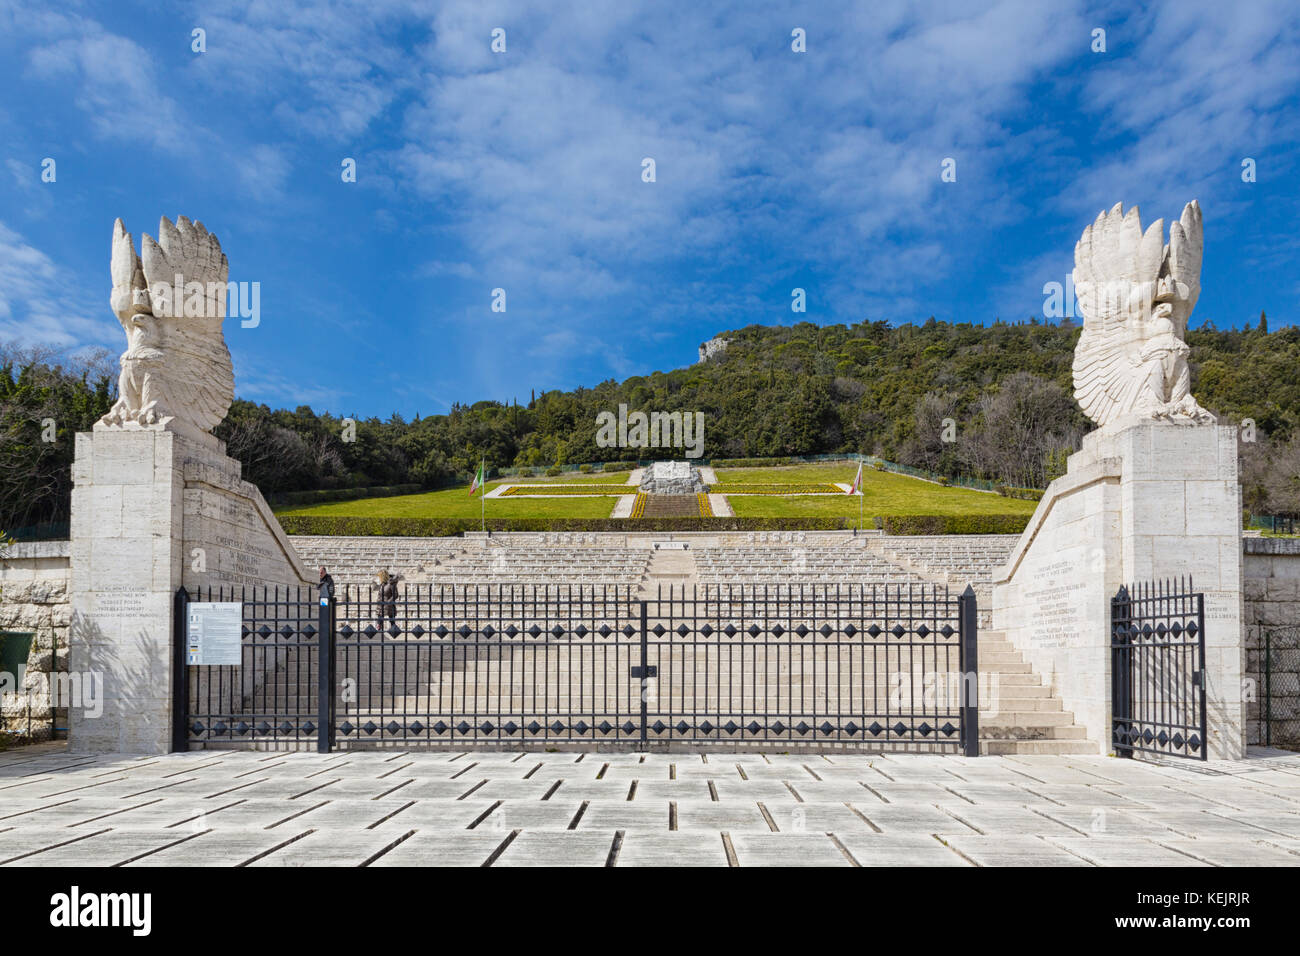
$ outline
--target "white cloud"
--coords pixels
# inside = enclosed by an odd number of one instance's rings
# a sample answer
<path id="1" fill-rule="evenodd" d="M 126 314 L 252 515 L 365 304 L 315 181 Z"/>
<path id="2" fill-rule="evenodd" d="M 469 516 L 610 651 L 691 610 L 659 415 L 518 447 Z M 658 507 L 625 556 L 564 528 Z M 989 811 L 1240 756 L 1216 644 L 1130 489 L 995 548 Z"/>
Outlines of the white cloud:
<path id="1" fill-rule="evenodd" d="M 83 299 L 76 295 L 77 283 L 45 253 L 31 245 L 18 233 L 0 221 L 0 339 L 15 341 L 25 345 L 49 345 L 61 348 L 94 345 L 117 347 L 122 345 L 115 324 L 104 321 L 104 315 L 111 316 L 108 304 L 108 289 L 105 283 L 103 314 L 92 316 L 86 310 Z"/>

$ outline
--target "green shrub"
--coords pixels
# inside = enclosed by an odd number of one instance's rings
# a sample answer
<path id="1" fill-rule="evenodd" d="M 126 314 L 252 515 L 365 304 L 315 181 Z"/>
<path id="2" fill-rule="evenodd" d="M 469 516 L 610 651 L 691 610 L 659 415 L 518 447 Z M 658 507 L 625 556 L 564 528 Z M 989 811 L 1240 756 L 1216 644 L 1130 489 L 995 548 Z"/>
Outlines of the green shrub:
<path id="1" fill-rule="evenodd" d="M 615 461 L 604 463 L 602 469 L 606 473 L 626 471 L 631 471 L 637 467 L 637 463 L 630 461 Z"/>
<path id="2" fill-rule="evenodd" d="M 552 466 L 547 468 L 545 474 L 549 477 L 558 477 L 563 473 L 563 469 L 558 466 Z"/>
<path id="3" fill-rule="evenodd" d="M 1039 501 L 1046 492 L 1042 489 L 1025 488 L 1003 485 L 996 485 L 994 489 L 1000 496 L 1018 499 Z"/>
<path id="4" fill-rule="evenodd" d="M 856 520 L 839 517 L 762 518 L 716 517 L 677 517 L 626 519 L 536 518 L 490 518 L 486 519 L 486 529 L 494 531 L 597 532 L 748 531 L 847 530 L 856 525 Z M 285 532 L 292 535 L 379 536 L 409 536 L 432 537 L 460 535 L 466 531 L 480 531 L 480 518 L 417 518 L 303 515 L 285 515 L 278 518 Z"/>
<path id="5" fill-rule="evenodd" d="M 886 534 L 899 535 L 1021 534 L 1031 517 L 1024 515 L 894 515 L 874 518 L 875 527 L 882 529 Z"/>
<path id="6" fill-rule="evenodd" d="M 739 468 L 762 467 L 771 467 L 789 465 L 793 463 L 790 457 L 775 457 L 773 458 L 744 458 L 711 460 L 710 465 L 716 468 Z"/>
<path id="7" fill-rule="evenodd" d="M 593 466 L 590 464 L 583 464 L 579 466 L 579 472 L 583 474 L 591 474 L 593 471 Z"/>

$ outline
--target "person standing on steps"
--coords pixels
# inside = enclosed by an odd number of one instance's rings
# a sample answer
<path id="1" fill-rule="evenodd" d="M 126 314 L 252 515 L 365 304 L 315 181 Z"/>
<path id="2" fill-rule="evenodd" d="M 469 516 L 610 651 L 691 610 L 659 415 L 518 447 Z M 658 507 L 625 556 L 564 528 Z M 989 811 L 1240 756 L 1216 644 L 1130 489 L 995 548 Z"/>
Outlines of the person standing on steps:
<path id="1" fill-rule="evenodd" d="M 378 628 L 383 631 L 385 616 L 391 624 L 395 624 L 398 575 L 390 575 L 386 569 L 381 569 L 377 574 L 375 582 L 379 590 Z"/>

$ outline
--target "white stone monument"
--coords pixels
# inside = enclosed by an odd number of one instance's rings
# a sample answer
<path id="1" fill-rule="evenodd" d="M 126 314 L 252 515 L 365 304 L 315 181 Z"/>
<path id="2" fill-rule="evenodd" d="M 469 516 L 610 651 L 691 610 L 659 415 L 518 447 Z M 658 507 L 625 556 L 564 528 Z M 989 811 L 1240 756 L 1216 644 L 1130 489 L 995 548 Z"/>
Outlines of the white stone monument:
<path id="1" fill-rule="evenodd" d="M 225 454 L 224 445 L 209 432 L 223 419 L 233 398 L 233 371 L 223 335 L 228 265 L 217 238 L 198 223 L 179 217 L 175 225 L 163 217 L 157 242 L 145 234 L 140 257 L 120 219 L 114 225 L 111 305 L 127 335 L 117 402 L 91 433 L 77 434 L 72 495 L 69 671 L 100 687 L 99 707 L 69 707 L 69 746 L 76 751 L 159 753 L 172 749 L 173 605 L 177 587 L 270 586 L 308 584 L 307 572 L 255 486 L 242 480 L 240 464 Z"/>
<path id="2" fill-rule="evenodd" d="M 1136 207 L 1123 214 L 1119 204 L 1098 216 L 1076 245 L 1074 283 L 1085 321 L 1074 360 L 1076 399 L 1099 428 L 1085 437 L 1080 451 L 1069 458 L 1067 474 L 1050 484 L 1006 566 L 994 577 L 993 622 L 1050 683 L 1104 753 L 1110 751 L 1111 691 L 1109 619 L 1111 598 L 1123 584 L 1191 575 L 1195 590 L 1205 592 L 1209 756 L 1236 758 L 1244 752 L 1241 505 L 1237 471 L 1236 427 L 1219 425 L 1190 395 L 1185 329 L 1198 295 L 1202 245 L 1202 212 L 1194 200 L 1173 225 L 1166 245 L 1160 219 L 1143 232 Z"/>
<path id="3" fill-rule="evenodd" d="M 645 470 L 639 486 L 641 492 L 651 494 L 688 495 L 702 493 L 707 489 L 699 475 L 698 468 L 685 461 L 657 461 L 651 463 Z"/>

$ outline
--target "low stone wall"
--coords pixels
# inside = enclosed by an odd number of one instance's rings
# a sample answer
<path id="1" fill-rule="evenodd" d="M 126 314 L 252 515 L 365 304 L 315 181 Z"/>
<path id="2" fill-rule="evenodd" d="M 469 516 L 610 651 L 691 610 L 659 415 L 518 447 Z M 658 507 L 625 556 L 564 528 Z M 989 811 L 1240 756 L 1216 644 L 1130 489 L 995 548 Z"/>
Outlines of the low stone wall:
<path id="1" fill-rule="evenodd" d="M 1268 737 L 1263 723 L 1266 693 L 1271 697 L 1272 745 L 1300 750 L 1300 539 L 1246 538 L 1244 542 L 1244 611 L 1247 681 L 1253 682 L 1254 693 L 1247 687 L 1248 704 L 1247 717 L 1248 743 L 1263 745 Z M 1266 677 L 1265 657 L 1266 637 L 1272 648 L 1272 674 Z"/>
<path id="2" fill-rule="evenodd" d="M 20 691 L 0 695 L 0 730 L 30 736 L 36 740 L 50 740 L 54 726 L 66 726 L 51 709 L 48 676 L 51 672 L 66 672 L 70 613 L 68 598 L 69 541 L 18 542 L 10 547 L 0 565 L 0 631 L 32 634 L 33 638 Z"/>

